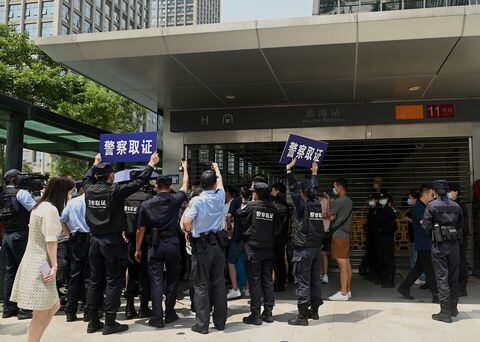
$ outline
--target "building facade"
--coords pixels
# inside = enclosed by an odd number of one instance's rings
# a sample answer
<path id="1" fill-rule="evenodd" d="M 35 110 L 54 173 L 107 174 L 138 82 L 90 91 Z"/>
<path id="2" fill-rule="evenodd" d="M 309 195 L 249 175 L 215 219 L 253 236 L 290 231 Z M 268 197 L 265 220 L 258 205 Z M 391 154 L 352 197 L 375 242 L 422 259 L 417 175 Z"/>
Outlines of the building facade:
<path id="1" fill-rule="evenodd" d="M 150 27 L 184 26 L 201 24 L 218 23 L 220 22 L 220 0 L 152 0 L 151 7 L 151 18 Z"/>
<path id="2" fill-rule="evenodd" d="M 364 12 L 373 12 L 399 10 L 440 7 L 451 6 L 460 6 L 480 4 L 480 0 L 350 0 L 313 0 L 313 15 L 342 14 Z"/>
<path id="3" fill-rule="evenodd" d="M 150 15 L 150 0 L 46 0 L 0 0 L 0 23 L 13 25 L 18 32 L 27 32 L 32 39 L 41 36 L 64 35 L 71 34 L 138 29 L 149 27 Z"/>

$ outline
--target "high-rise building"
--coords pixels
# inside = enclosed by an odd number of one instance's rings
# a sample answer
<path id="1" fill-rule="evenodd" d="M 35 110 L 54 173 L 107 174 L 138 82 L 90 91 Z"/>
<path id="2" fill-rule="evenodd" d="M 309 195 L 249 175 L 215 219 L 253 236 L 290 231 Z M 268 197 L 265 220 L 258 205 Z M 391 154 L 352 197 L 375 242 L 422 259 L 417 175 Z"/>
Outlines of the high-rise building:
<path id="1" fill-rule="evenodd" d="M 151 19 L 150 26 L 153 27 L 179 26 L 203 24 L 216 23 L 220 23 L 220 0 L 151 0 Z"/>
<path id="2" fill-rule="evenodd" d="M 95 32 L 137 29 L 149 27 L 150 16 L 149 5 L 151 0 L 24 0 L 0 0 L 0 23 L 12 24 L 18 32 L 27 32 L 32 39 L 39 36 L 62 35 Z"/>

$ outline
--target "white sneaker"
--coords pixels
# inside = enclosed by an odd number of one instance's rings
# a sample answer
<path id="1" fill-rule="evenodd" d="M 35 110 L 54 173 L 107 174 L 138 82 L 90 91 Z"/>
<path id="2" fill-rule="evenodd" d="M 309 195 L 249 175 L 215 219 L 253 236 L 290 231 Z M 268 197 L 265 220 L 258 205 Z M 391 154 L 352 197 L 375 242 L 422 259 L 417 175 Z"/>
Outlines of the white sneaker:
<path id="1" fill-rule="evenodd" d="M 244 296 L 246 297 L 250 297 L 250 293 L 248 288 L 245 288 L 244 292 Z"/>
<path id="2" fill-rule="evenodd" d="M 414 284 L 417 285 L 424 285 L 425 283 L 425 281 L 420 280 L 422 279 L 417 279 Z"/>
<path id="3" fill-rule="evenodd" d="M 328 284 L 329 283 L 329 279 L 327 274 L 323 275 L 322 283 L 324 284 Z"/>
<path id="4" fill-rule="evenodd" d="M 351 299 L 352 298 L 352 294 L 350 290 L 348 293 L 348 298 Z"/>
<path id="5" fill-rule="evenodd" d="M 236 289 L 230 289 L 227 295 L 227 300 L 229 300 L 236 299 L 241 297 L 241 294 L 240 289 L 234 290 Z"/>
<path id="6" fill-rule="evenodd" d="M 349 295 L 344 295 L 340 292 L 342 291 L 338 291 L 338 292 L 331 296 L 329 298 L 330 301 L 348 301 L 349 299 Z"/>

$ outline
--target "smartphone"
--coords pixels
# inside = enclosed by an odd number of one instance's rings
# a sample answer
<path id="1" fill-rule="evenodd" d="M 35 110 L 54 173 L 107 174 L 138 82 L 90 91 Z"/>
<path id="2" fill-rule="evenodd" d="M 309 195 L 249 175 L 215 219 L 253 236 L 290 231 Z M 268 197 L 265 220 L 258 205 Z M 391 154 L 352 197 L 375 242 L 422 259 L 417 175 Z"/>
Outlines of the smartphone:
<path id="1" fill-rule="evenodd" d="M 51 268 L 48 262 L 46 261 L 45 261 L 40 265 L 39 269 L 41 274 L 45 277 L 49 275 L 51 271 Z"/>

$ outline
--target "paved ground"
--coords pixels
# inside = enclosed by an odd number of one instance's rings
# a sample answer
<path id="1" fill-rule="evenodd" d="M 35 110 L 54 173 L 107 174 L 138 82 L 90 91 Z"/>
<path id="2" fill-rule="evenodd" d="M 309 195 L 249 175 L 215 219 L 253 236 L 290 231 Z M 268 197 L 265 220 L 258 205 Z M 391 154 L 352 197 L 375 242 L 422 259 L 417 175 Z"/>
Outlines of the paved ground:
<path id="1" fill-rule="evenodd" d="M 282 293 L 278 296 L 277 305 L 274 311 L 276 323 L 254 327 L 244 325 L 241 321 L 248 311 L 248 299 L 242 299 L 229 303 L 229 315 L 226 331 L 218 332 L 212 329 L 209 335 L 204 336 L 193 333 L 189 329 L 195 317 L 190 313 L 188 300 L 179 300 L 177 305 L 178 313 L 183 318 L 174 325 L 161 330 L 152 329 L 146 325 L 146 320 L 129 320 L 130 331 L 119 335 L 105 337 L 100 334 L 86 335 L 86 323 L 80 322 L 66 323 L 63 314 L 57 315 L 45 334 L 43 341 L 110 341 L 121 342 L 146 341 L 150 340 L 174 342 L 195 341 L 257 341 L 261 342 L 352 341 L 463 341 L 480 341 L 480 283 L 473 278 L 469 285 L 469 297 L 462 299 L 459 308 L 461 312 L 451 325 L 431 321 L 431 314 L 438 311 L 438 305 L 431 304 L 429 291 L 421 290 L 416 286 L 412 289 L 412 293 L 417 299 L 410 301 L 404 300 L 391 289 L 382 289 L 354 276 L 353 300 L 349 302 L 326 302 L 321 308 L 321 321 L 312 321 L 310 327 L 291 327 L 285 322 L 297 312 L 292 290 Z M 28 322 L 12 318 L 0 320 L 0 341 L 24 341 Z M 337 283 L 333 281 L 324 287 L 324 296 L 329 295 L 336 287 Z M 119 320 L 125 319 L 121 313 Z"/>

